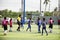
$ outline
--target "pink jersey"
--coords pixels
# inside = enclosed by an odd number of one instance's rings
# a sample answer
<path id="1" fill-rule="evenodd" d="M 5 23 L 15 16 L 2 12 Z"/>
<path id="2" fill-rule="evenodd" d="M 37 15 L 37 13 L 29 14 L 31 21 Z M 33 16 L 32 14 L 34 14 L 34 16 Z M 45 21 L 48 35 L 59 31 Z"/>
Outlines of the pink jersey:
<path id="1" fill-rule="evenodd" d="M 7 25 L 8 23 L 8 21 L 4 19 L 2 22 L 2 25 Z"/>
<path id="2" fill-rule="evenodd" d="M 54 21 L 53 20 L 49 20 L 49 24 L 53 24 Z"/>

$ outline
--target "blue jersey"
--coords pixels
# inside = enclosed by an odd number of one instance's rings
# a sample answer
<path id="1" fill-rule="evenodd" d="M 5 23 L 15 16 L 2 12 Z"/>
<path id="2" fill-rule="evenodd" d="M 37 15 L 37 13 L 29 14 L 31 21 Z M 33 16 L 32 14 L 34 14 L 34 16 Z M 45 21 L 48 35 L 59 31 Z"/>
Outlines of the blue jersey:
<path id="1" fill-rule="evenodd" d="M 28 20 L 28 24 L 30 25 L 31 21 L 32 20 Z"/>
<path id="2" fill-rule="evenodd" d="M 41 22 L 42 24 L 41 19 L 40 21 L 39 19 L 37 24 L 41 26 Z"/>
<path id="3" fill-rule="evenodd" d="M 21 18 L 21 23 L 23 23 L 23 18 Z"/>
<path id="4" fill-rule="evenodd" d="M 28 23 L 28 27 L 30 28 L 31 27 L 30 23 L 31 25 L 31 20 L 29 18 Z"/>

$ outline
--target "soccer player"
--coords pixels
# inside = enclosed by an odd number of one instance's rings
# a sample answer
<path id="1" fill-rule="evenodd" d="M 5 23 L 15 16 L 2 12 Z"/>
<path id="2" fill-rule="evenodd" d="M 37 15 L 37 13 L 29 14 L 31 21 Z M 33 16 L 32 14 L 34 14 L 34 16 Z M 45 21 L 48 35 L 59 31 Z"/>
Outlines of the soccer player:
<path id="1" fill-rule="evenodd" d="M 52 18 L 50 18 L 49 23 L 50 34 L 51 33 L 52 33 L 53 26 L 54 20 L 53 22 Z"/>
<path id="2" fill-rule="evenodd" d="M 38 28 L 38 33 L 41 33 L 41 29 L 40 31 L 41 25 L 41 20 L 38 16 L 37 22 Z"/>
<path id="3" fill-rule="evenodd" d="M 10 21 L 9 25 L 10 23 L 10 28 L 9 32 L 12 32 L 12 19 L 11 17 Z"/>
<path id="4" fill-rule="evenodd" d="M 45 18 L 43 18 L 42 25 L 42 36 L 43 34 L 43 29 L 44 31 L 45 29 L 46 35 L 48 35 L 48 33 L 46 29 L 46 27 L 47 21 L 46 23 Z"/>
<path id="5" fill-rule="evenodd" d="M 4 35 L 8 34 L 7 33 L 7 28 L 8 22 L 5 16 L 2 22 L 2 23 L 4 30 Z"/>
<path id="6" fill-rule="evenodd" d="M 17 22 L 18 26 L 17 31 L 20 31 L 21 21 L 21 15 L 19 15 L 18 19 L 17 17 Z"/>
<path id="7" fill-rule="evenodd" d="M 28 22 L 28 26 L 26 30 L 27 32 L 29 28 L 30 30 L 29 31 L 31 32 L 31 18 L 29 18 Z"/>

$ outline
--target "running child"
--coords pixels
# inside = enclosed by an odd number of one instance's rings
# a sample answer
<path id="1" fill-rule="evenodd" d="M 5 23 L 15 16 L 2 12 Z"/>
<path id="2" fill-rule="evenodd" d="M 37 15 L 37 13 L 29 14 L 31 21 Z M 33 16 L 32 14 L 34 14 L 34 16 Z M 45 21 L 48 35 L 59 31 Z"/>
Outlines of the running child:
<path id="1" fill-rule="evenodd" d="M 26 30 L 27 32 L 29 28 L 30 30 L 29 31 L 31 32 L 31 18 L 29 18 L 28 22 L 28 26 Z"/>
<path id="2" fill-rule="evenodd" d="M 9 32 L 12 32 L 12 17 L 9 22 L 10 26 Z"/>
<path id="3" fill-rule="evenodd" d="M 42 23 L 40 18 L 38 17 L 37 21 L 38 29 L 38 33 L 41 33 L 40 27 L 41 29 L 41 23 Z"/>
<path id="4" fill-rule="evenodd" d="M 52 33 L 53 26 L 54 20 L 53 22 L 52 18 L 50 18 L 49 23 L 50 34 L 51 33 Z"/>
<path id="5" fill-rule="evenodd" d="M 46 35 L 48 35 L 48 33 L 46 29 L 46 27 L 47 21 L 46 23 L 45 18 L 43 18 L 42 25 L 42 36 L 43 34 L 43 29 L 44 31 L 45 29 Z"/>
<path id="6" fill-rule="evenodd" d="M 8 34 L 7 33 L 8 28 L 7 30 L 7 28 L 8 22 L 5 16 L 2 22 L 2 23 L 4 30 L 4 35 Z"/>
<path id="7" fill-rule="evenodd" d="M 17 22 L 18 26 L 17 31 L 20 31 L 21 21 L 21 15 L 19 15 L 18 19 L 17 17 Z"/>

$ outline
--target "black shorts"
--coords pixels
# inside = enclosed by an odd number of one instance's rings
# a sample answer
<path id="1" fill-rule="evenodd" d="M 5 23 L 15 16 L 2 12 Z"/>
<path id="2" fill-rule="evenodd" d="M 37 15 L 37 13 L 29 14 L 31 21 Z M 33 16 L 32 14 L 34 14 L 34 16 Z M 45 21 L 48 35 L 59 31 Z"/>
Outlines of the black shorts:
<path id="1" fill-rule="evenodd" d="M 60 23 L 57 24 L 60 25 Z"/>
<path id="2" fill-rule="evenodd" d="M 46 29 L 46 27 L 41 28 L 44 29 Z"/>
<path id="3" fill-rule="evenodd" d="M 4 25 L 4 30 L 7 30 L 7 25 Z"/>
<path id="4" fill-rule="evenodd" d="M 49 28 L 53 29 L 51 28 L 53 28 L 53 24 L 49 24 Z"/>
<path id="5" fill-rule="evenodd" d="M 22 24 L 20 23 L 22 22 L 17 22 L 18 25 Z"/>

